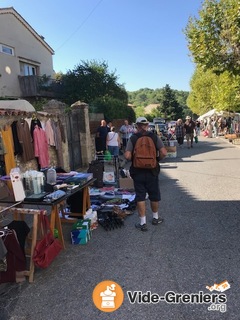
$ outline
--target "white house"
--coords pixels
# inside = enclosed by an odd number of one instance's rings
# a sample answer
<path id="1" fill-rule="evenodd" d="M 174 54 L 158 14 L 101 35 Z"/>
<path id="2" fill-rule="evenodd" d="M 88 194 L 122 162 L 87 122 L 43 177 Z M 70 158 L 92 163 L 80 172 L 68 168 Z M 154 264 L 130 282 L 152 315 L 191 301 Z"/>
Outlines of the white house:
<path id="1" fill-rule="evenodd" d="M 54 53 L 53 49 L 47 44 L 42 36 L 37 33 L 13 7 L 7 8 L 0 8 L 0 91 L 0 98 L 16 98 L 32 96 L 36 95 L 36 83 L 38 76 L 42 76 L 45 75 L 52 78 L 54 74 L 53 67 L 53 61 L 52 57 Z"/>

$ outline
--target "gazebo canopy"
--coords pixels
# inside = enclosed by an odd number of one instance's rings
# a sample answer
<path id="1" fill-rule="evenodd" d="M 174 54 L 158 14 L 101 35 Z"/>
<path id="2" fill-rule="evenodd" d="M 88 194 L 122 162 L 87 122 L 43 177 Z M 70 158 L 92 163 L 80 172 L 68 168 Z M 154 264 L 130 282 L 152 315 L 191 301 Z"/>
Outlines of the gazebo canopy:
<path id="1" fill-rule="evenodd" d="M 239 118 L 239 113 L 234 112 L 222 111 L 218 111 L 215 109 L 213 109 L 204 114 L 200 116 L 199 116 L 198 120 L 202 120 L 206 118 L 210 118 L 214 116 L 220 116 L 228 118 L 227 117 Z"/>
<path id="2" fill-rule="evenodd" d="M 213 109 L 204 114 L 200 116 L 199 116 L 198 120 L 203 120 L 204 118 L 208 118 L 214 116 L 215 115 L 219 115 L 219 113 L 220 112 L 216 111 L 216 109 Z"/>
<path id="3" fill-rule="evenodd" d="M 3 110 L 12 110 L 25 112 L 27 113 L 34 112 L 36 111 L 34 107 L 27 101 L 26 100 L 22 100 L 18 99 L 20 100 L 0 100 L 0 109 Z"/>

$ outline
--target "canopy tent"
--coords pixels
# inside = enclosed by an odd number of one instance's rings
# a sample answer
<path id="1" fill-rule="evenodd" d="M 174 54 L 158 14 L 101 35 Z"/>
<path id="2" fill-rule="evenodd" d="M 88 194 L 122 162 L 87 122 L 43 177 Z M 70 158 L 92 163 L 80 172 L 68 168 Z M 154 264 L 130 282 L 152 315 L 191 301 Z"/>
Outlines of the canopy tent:
<path id="1" fill-rule="evenodd" d="M 215 115 L 219 115 L 219 113 L 220 112 L 216 111 L 216 109 L 213 109 L 204 114 L 200 116 L 199 116 L 198 120 L 203 120 L 204 118 L 208 118 L 214 116 Z"/>
<path id="2" fill-rule="evenodd" d="M 20 100 L 0 100 L 0 109 L 3 110 L 15 110 L 30 113 L 30 112 L 34 112 L 36 111 L 34 107 L 27 101 L 26 100 L 22 100 L 18 99 Z"/>
<path id="3" fill-rule="evenodd" d="M 206 118 L 210 118 L 214 116 L 221 116 L 226 118 L 230 117 L 235 118 L 235 117 L 239 118 L 239 113 L 235 113 L 226 111 L 218 111 L 215 109 L 213 109 L 204 114 L 200 116 L 199 116 L 198 120 L 202 120 Z"/>

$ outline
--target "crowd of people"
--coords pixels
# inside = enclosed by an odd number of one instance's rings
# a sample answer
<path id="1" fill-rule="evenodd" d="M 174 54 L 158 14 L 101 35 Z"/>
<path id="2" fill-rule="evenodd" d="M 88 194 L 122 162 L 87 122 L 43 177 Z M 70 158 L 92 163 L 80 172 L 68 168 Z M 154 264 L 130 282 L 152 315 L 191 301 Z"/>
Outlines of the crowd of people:
<path id="1" fill-rule="evenodd" d="M 101 120 L 100 126 L 97 128 L 95 141 L 96 153 L 99 154 L 104 154 L 108 150 L 112 156 L 119 157 L 120 151 L 125 152 L 127 144 L 132 135 L 137 132 L 137 124 L 130 124 L 127 118 L 118 130 L 113 125 L 111 121 L 107 123 L 105 120 Z M 185 120 L 179 119 L 176 122 L 175 126 L 169 126 L 168 131 L 168 139 L 170 140 L 174 138 L 178 141 L 178 146 L 182 147 L 184 143 L 184 139 L 186 138 L 188 148 L 193 148 L 194 137 L 196 142 L 196 137 L 200 135 L 201 130 L 203 130 L 203 124 L 198 121 L 194 122 L 190 116 L 187 116 Z M 148 127 L 148 131 L 153 131 L 152 128 Z M 156 133 L 156 129 L 154 132 Z"/>
<path id="2" fill-rule="evenodd" d="M 118 133 L 116 129 L 113 125 L 111 121 L 107 123 L 105 120 L 101 120 L 100 126 L 97 128 L 95 141 L 96 153 L 99 154 L 103 154 L 108 150 L 112 156 L 116 157 L 119 156 L 119 153 L 121 149 L 124 151 L 126 147 L 128 141 L 131 136 L 136 130 L 135 126 L 131 124 L 129 124 L 129 120 L 125 119 L 123 124 L 120 128 Z"/>
<path id="3" fill-rule="evenodd" d="M 190 116 L 187 116 L 185 121 L 184 123 L 182 119 L 178 119 L 176 123 L 175 132 L 176 139 L 178 143 L 179 146 L 182 147 L 184 142 L 184 138 L 186 137 L 187 145 L 188 149 L 193 148 L 193 143 L 194 137 L 198 136 L 200 134 L 199 127 L 199 123 L 196 121 L 195 123 Z"/>
<path id="4" fill-rule="evenodd" d="M 133 180 L 136 197 L 135 197 L 139 218 L 139 222 L 135 225 L 138 230 L 143 231 L 148 231 L 146 213 L 146 198 L 148 198 L 150 202 L 150 208 L 152 212 L 152 225 L 159 225 L 164 221 L 159 215 L 159 203 L 161 199 L 161 196 L 158 177 L 160 170 L 159 161 L 167 156 L 167 152 L 163 140 L 160 136 L 153 132 L 149 126 L 149 121 L 144 117 L 138 117 L 135 124 L 129 124 L 129 122 L 126 118 L 118 130 L 109 122 L 102 120 L 96 132 L 96 152 L 103 154 L 108 150 L 113 157 L 118 157 L 120 149 L 126 160 L 130 162 L 130 174 Z M 193 148 L 193 143 L 204 129 L 202 122 L 193 120 L 190 116 L 187 116 L 184 122 L 181 118 L 177 120 L 175 126 L 169 126 L 168 139 L 176 139 L 179 147 L 183 146 L 185 139 L 188 149 Z M 136 147 L 138 140 L 142 137 L 149 137 L 153 142 L 153 147 L 156 152 L 156 166 L 150 168 L 137 166 L 135 160 L 137 157 L 136 152 Z M 143 143 L 138 149 L 142 149 L 143 154 L 145 147 Z"/>
<path id="5" fill-rule="evenodd" d="M 107 124 L 105 120 L 102 120 L 100 125 L 97 129 L 96 138 L 96 151 L 102 153 L 108 150 L 114 158 L 119 156 L 119 150 L 121 149 L 124 156 L 130 163 L 130 174 L 133 180 L 136 197 L 135 197 L 139 218 L 139 222 L 134 226 L 141 231 L 147 231 L 146 204 L 146 199 L 149 199 L 152 218 L 151 223 L 156 226 L 160 224 L 164 221 L 159 215 L 159 204 L 161 197 L 159 182 L 158 178 L 160 170 L 159 162 L 166 157 L 167 151 L 162 138 L 151 130 L 148 120 L 144 117 L 139 117 L 134 125 L 129 123 L 128 119 L 125 119 L 118 132 L 111 122 Z M 193 148 L 193 141 L 198 142 L 198 138 L 202 132 L 203 135 L 209 137 L 216 137 L 220 134 L 224 134 L 231 131 L 239 132 L 240 128 L 239 122 L 235 122 L 230 118 L 226 119 L 222 118 L 212 118 L 194 121 L 190 116 L 186 116 L 185 121 L 178 119 L 175 124 L 175 126 L 171 125 L 168 129 L 168 140 L 172 139 L 177 140 L 178 146 L 182 147 L 185 139 L 188 149 Z M 151 152 L 150 153 L 152 143 L 152 148 L 155 152 L 152 158 L 156 158 L 156 163 L 153 167 L 139 166 L 137 159 L 142 163 L 149 160 Z M 145 143 L 140 144 L 139 139 L 142 137 Z M 147 146 L 146 139 L 153 140 Z M 138 158 L 142 157 L 141 162 Z"/>
<path id="6" fill-rule="evenodd" d="M 216 116 L 214 117 L 210 117 L 206 118 L 201 121 L 201 130 L 203 131 L 203 135 L 210 138 L 231 133 L 239 133 L 240 131 L 240 120 L 233 117 L 228 117 Z"/>

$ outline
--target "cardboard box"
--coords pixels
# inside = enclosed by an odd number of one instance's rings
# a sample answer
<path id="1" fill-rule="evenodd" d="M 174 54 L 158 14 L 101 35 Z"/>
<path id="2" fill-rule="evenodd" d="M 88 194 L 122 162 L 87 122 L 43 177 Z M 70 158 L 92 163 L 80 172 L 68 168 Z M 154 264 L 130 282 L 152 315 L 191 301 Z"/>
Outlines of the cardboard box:
<path id="1" fill-rule="evenodd" d="M 177 157 L 177 147 L 175 146 L 167 146 L 165 147 L 167 151 L 167 156 L 165 157 L 169 158 L 173 158 Z"/>
<path id="2" fill-rule="evenodd" d="M 86 229 L 75 229 L 77 230 L 72 230 L 71 233 L 71 243 L 74 244 L 87 244 L 87 243 L 89 240 L 89 231 Z"/>
<path id="3" fill-rule="evenodd" d="M 119 187 L 125 189 L 134 189 L 133 179 L 131 178 L 119 178 Z"/>
<path id="4" fill-rule="evenodd" d="M 169 146 L 177 146 L 177 140 L 169 140 Z"/>
<path id="5" fill-rule="evenodd" d="M 86 244 L 91 238 L 91 232 L 92 232 L 90 228 L 91 220 L 89 219 L 83 219 L 85 220 L 79 219 L 73 226 L 72 228 L 71 235 L 72 244 Z"/>
<path id="6" fill-rule="evenodd" d="M 176 152 L 177 150 L 176 151 L 176 146 L 167 146 L 165 147 L 168 153 L 169 152 Z"/>

